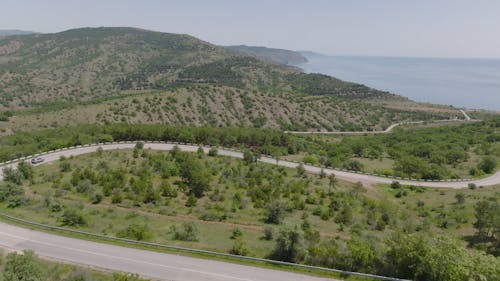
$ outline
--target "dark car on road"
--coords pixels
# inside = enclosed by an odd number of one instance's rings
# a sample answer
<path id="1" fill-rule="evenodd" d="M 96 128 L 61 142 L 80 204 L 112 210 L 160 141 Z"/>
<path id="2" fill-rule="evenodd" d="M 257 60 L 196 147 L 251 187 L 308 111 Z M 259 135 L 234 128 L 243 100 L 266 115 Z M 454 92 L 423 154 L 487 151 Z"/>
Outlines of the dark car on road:
<path id="1" fill-rule="evenodd" d="M 34 164 L 38 164 L 43 162 L 44 160 L 44 159 L 40 157 L 36 157 L 36 158 L 31 159 L 31 163 Z"/>

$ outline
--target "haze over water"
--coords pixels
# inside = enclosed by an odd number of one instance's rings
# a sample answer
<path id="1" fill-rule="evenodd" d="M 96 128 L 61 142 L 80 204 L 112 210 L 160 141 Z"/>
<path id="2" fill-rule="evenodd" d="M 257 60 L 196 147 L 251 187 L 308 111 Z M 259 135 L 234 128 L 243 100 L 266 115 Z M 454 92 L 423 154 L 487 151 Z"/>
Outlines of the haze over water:
<path id="1" fill-rule="evenodd" d="M 360 83 L 380 90 L 384 90 L 404 96 L 416 101 L 451 105 L 459 107 L 489 109 L 500 111 L 500 59 L 460 59 L 438 58 L 410 58 L 376 57 L 324 56 L 305 52 L 303 54 L 310 62 L 298 66 L 308 72 L 315 72 L 330 75 L 343 80 Z"/>

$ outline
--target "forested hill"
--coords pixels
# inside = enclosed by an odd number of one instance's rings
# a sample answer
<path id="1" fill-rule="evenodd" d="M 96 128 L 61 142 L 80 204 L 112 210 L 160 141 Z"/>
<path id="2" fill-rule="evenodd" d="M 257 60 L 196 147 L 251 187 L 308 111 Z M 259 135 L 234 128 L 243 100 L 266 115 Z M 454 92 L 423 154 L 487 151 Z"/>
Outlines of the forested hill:
<path id="1" fill-rule="evenodd" d="M 286 65 L 295 65 L 307 62 L 307 58 L 304 57 L 301 53 L 289 50 L 272 48 L 252 46 L 238 45 L 236 46 L 228 46 L 225 48 L 239 52 L 245 55 L 253 56 L 264 61 L 277 64 Z"/>
<path id="2" fill-rule="evenodd" d="M 210 44 L 188 35 L 155 32 L 135 28 L 115 27 L 75 29 L 53 34 L 16 35 L 0 38 L 0 103 L 7 108 L 22 109 L 53 102 L 89 100 L 104 96 L 120 94 L 129 91 L 153 90 L 164 89 L 182 85 L 208 83 L 257 91 L 291 91 L 310 94 L 377 96 L 391 96 L 386 93 L 377 91 L 360 85 L 344 82 L 327 76 L 307 75 L 294 68 L 270 64 L 249 56 Z M 296 81 L 306 82 L 305 86 L 297 87 Z M 314 86 L 319 80 L 321 89 L 317 90 Z"/>
<path id="3" fill-rule="evenodd" d="M 419 104 L 400 96 L 319 74 L 305 74 L 298 68 L 269 62 L 240 52 L 217 46 L 188 35 L 164 33 L 126 27 L 76 28 L 55 34 L 14 35 L 0 38 L 0 135 L 19 130 L 77 124 L 120 122 L 137 123 L 164 123 L 180 125 L 198 125 L 278 128 L 288 130 L 381 130 L 395 122 L 407 120 L 425 120 L 454 118 L 461 115 L 453 108 Z M 273 49 L 264 49 L 269 53 L 277 54 Z"/>

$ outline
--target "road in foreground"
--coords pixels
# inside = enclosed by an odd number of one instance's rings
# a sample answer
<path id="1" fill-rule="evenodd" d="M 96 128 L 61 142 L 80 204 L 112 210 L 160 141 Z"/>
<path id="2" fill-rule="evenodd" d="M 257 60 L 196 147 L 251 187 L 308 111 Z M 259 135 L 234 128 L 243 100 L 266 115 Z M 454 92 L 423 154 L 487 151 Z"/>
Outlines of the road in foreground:
<path id="1" fill-rule="evenodd" d="M 462 188 L 466 188 L 472 183 L 478 186 L 488 186 L 500 184 L 500 170 L 493 175 L 485 178 L 469 181 L 434 182 L 409 180 L 398 180 L 401 184 L 406 185 L 441 188 L 452 188 L 457 189 Z M 131 149 L 135 147 L 135 143 L 116 143 L 112 144 L 95 145 L 57 151 L 43 155 L 44 163 L 56 161 L 62 156 L 69 157 L 95 152 L 100 147 L 104 150 L 127 149 Z M 395 180 L 390 178 L 361 174 L 350 172 L 341 171 L 325 168 L 322 170 L 327 174 L 335 174 L 337 178 L 351 182 L 361 182 L 365 184 L 389 184 Z M 267 157 L 261 157 L 259 161 L 266 163 L 293 168 L 297 167 L 298 163 L 282 160 L 278 160 Z M 170 150 L 176 145 L 163 143 L 145 143 L 143 148 L 157 150 Z M 243 158 L 243 154 L 239 152 L 220 149 L 218 151 L 219 155 L 234 157 L 239 158 Z M 194 145 L 177 145 L 181 150 L 193 152 L 197 151 L 199 147 Z M 304 165 L 305 171 L 313 173 L 319 173 L 322 168 L 306 165 Z M 4 178 L 0 169 L 0 181 Z M 204 146 L 205 153 L 210 149 Z M 9 166 L 14 166 L 14 163 Z"/>
<path id="2" fill-rule="evenodd" d="M 324 281 L 333 279 L 320 278 L 288 272 L 248 266 L 170 254 L 135 249 L 71 238 L 46 233 L 27 229 L 0 222 L 0 247 L 15 251 L 21 251 L 27 249 L 34 250 L 39 256 L 65 262 L 94 267 L 107 270 L 136 273 L 144 277 L 162 280 L 189 281 L 304 281 Z"/>

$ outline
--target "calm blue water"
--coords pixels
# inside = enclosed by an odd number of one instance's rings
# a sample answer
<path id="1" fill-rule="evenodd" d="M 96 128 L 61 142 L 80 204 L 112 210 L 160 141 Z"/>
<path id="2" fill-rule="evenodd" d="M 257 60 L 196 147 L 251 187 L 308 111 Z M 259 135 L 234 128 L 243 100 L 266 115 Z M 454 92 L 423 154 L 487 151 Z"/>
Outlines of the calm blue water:
<path id="1" fill-rule="evenodd" d="M 304 53 L 309 62 L 298 66 L 309 72 L 315 72 L 330 75 L 340 79 L 364 84 L 377 89 L 384 90 L 404 96 L 416 101 L 453 105 L 458 107 L 492 109 L 500 111 L 500 60 L 491 59 L 452 59 L 430 58 L 398 58 L 376 57 L 353 57 L 325 56 L 308 53 Z"/>

